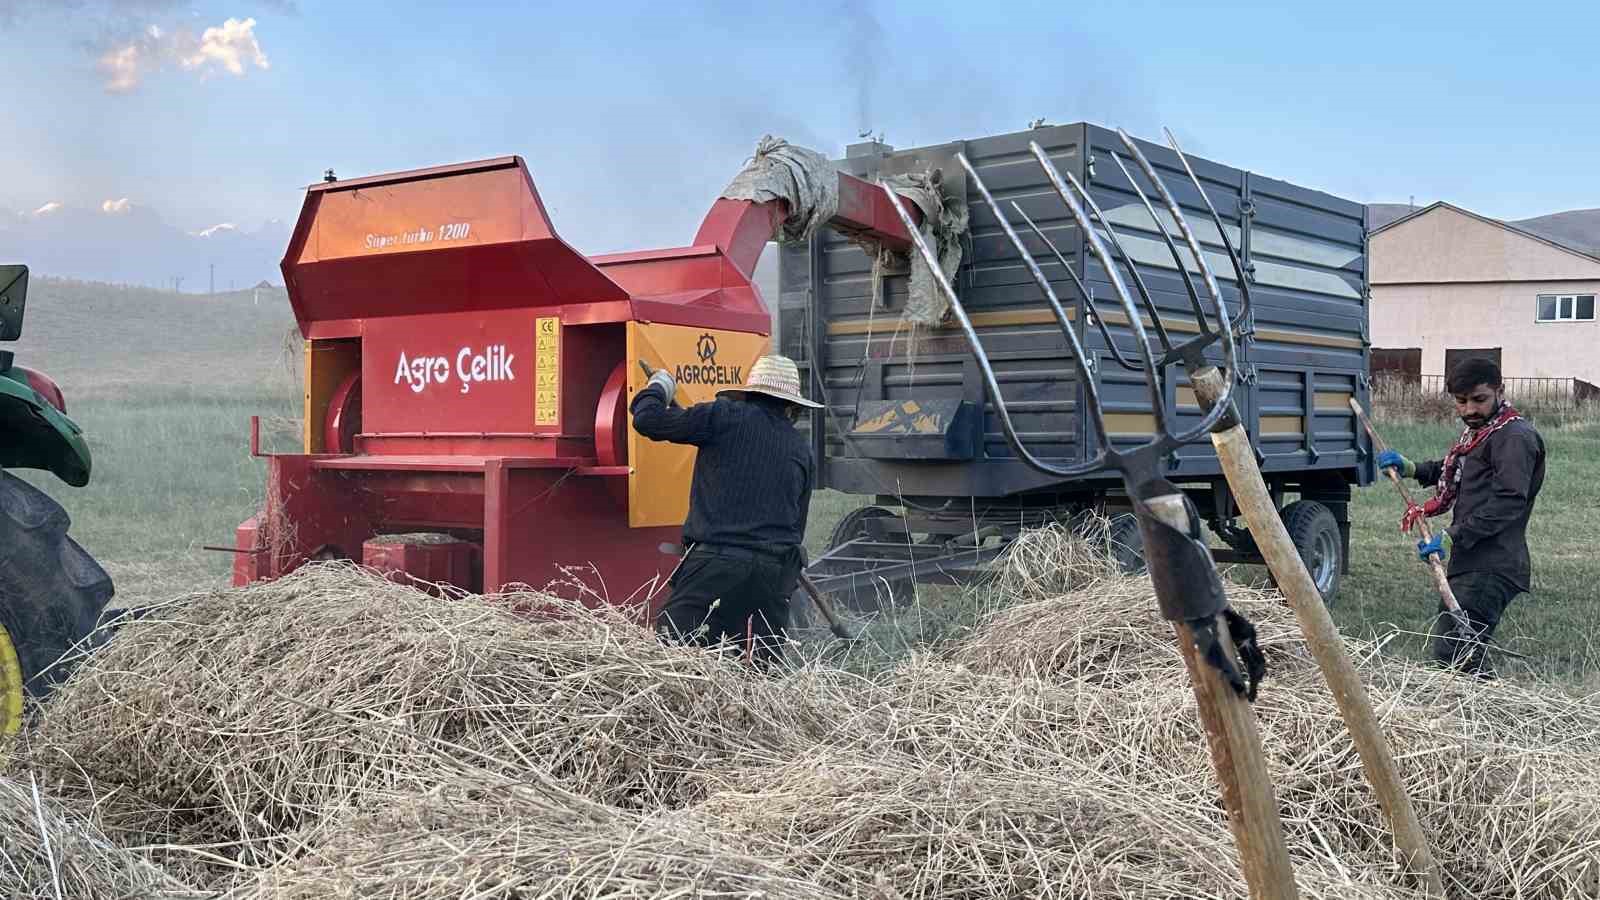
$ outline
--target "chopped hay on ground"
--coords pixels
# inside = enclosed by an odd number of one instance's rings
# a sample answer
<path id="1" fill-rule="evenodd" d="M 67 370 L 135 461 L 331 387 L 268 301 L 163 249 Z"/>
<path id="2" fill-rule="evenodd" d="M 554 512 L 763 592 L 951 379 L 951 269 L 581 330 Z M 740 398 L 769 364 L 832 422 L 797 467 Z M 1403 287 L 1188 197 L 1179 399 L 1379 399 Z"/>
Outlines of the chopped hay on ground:
<path id="1" fill-rule="evenodd" d="M 750 846 L 749 836 L 732 833 L 691 812 L 669 810 L 640 814 L 526 787 L 498 784 L 475 786 L 466 781 L 331 825 L 314 848 L 302 858 L 260 871 L 251 882 L 229 894 L 230 900 L 321 900 L 332 897 L 404 897 L 408 900 L 453 900 L 464 897 L 572 899 L 601 897 L 711 897 L 756 900 L 825 900 L 839 896 Z"/>
<path id="2" fill-rule="evenodd" d="M 0 777 L 0 895 L 9 898 L 72 898 L 76 900 L 119 900 L 123 898 L 187 897 L 195 894 L 162 870 L 136 854 L 116 846 L 84 817 L 41 794 L 32 781 Z"/>
<path id="3" fill-rule="evenodd" d="M 619 616 L 528 595 L 506 598 L 524 609 L 543 606 L 535 618 L 516 617 L 477 598 L 441 600 L 346 566 L 314 566 L 272 584 L 184 598 L 129 624 L 57 691 L 25 749 L 26 761 L 69 793 L 112 794 L 101 804 L 108 825 L 145 841 L 219 845 L 243 864 L 269 861 L 286 836 L 331 814 L 383 797 L 421 794 L 442 781 L 458 761 L 514 773 L 536 770 L 581 795 L 620 806 L 645 809 L 689 803 L 701 789 L 697 773 L 733 760 L 777 759 L 825 738 L 850 708 L 852 678 L 818 669 L 778 678 L 745 677 L 739 663 L 689 649 L 661 646 L 651 634 Z"/>
<path id="4" fill-rule="evenodd" d="M 814 664 L 775 678 L 696 650 L 665 647 L 624 619 L 535 596 L 437 599 L 346 567 L 319 566 L 272 584 L 181 599 L 132 624 L 81 666 L 21 749 L 26 764 L 63 797 L 91 799 L 108 836 L 122 845 L 180 842 L 179 850 L 146 849 L 184 877 L 255 900 L 341 896 L 485 897 L 686 896 L 720 889 L 728 896 L 921 898 L 1052 897 L 1242 897 L 1245 893 L 1182 662 L 1146 580 L 1072 568 L 1068 594 L 1021 594 L 946 653 L 910 657 L 870 683 Z M 1508 682 L 1486 684 L 1380 656 L 1373 644 L 1350 642 L 1454 895 L 1492 900 L 1600 899 L 1600 711 L 1592 701 Z M 1304 898 L 1412 898 L 1353 748 L 1288 610 L 1277 595 L 1235 587 L 1233 602 L 1257 624 L 1272 668 L 1256 710 Z M 211 869 L 192 876 L 183 859 L 210 860 Z"/>

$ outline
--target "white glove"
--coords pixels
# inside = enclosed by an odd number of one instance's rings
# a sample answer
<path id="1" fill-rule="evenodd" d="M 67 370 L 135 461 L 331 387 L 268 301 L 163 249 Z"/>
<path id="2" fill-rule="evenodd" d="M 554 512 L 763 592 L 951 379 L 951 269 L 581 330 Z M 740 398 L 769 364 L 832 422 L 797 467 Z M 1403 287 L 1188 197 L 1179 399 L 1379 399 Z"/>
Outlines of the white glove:
<path id="1" fill-rule="evenodd" d="M 669 405 L 674 402 L 677 386 L 675 379 L 665 368 L 655 369 L 649 378 L 644 390 L 660 389 L 664 400 Z"/>

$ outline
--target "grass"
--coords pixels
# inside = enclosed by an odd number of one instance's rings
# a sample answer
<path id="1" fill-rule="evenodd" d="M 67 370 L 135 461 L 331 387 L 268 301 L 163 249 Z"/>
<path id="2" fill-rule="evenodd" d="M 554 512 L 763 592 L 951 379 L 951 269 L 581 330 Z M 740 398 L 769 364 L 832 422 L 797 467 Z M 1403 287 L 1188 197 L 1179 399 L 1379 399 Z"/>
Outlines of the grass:
<path id="1" fill-rule="evenodd" d="M 286 430 L 287 417 L 297 412 L 286 389 L 233 390 L 220 394 L 179 387 L 153 387 L 94 395 L 80 404 L 69 401 L 69 410 L 88 437 L 95 466 L 89 486 L 71 489 L 44 472 L 18 472 L 62 503 L 73 519 L 72 536 L 101 561 L 114 578 L 120 602 L 127 603 L 169 596 L 218 583 L 227 577 L 232 562 L 230 554 L 200 549 L 204 544 L 232 547 L 235 527 L 256 510 L 263 490 L 265 464 L 249 455 L 249 416 L 263 416 L 263 439 L 270 449 L 287 450 L 298 444 L 298 432 Z"/>

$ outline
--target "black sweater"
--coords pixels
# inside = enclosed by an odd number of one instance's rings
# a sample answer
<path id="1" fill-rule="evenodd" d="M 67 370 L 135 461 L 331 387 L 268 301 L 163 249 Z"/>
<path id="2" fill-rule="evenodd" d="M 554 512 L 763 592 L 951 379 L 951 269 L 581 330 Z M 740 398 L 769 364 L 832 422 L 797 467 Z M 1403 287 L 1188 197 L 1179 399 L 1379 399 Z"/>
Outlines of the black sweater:
<path id="1" fill-rule="evenodd" d="M 630 406 L 636 431 L 647 438 L 698 447 L 692 478 L 689 511 L 682 531 L 685 542 L 733 545 L 780 555 L 803 543 L 815 467 L 808 444 L 784 414 L 781 401 L 721 398 L 685 409 L 668 406 L 660 390 L 641 390 Z"/>
<path id="2" fill-rule="evenodd" d="M 1452 508 L 1451 547 L 1448 569 L 1451 576 L 1465 572 L 1492 571 L 1510 580 L 1522 591 L 1531 591 L 1531 565 L 1525 531 L 1545 476 L 1545 449 L 1542 439 L 1527 419 L 1509 423 L 1491 435 L 1460 460 L 1461 472 L 1458 495 Z M 1414 478 L 1424 486 L 1435 486 L 1442 472 L 1442 460 L 1418 462 Z"/>

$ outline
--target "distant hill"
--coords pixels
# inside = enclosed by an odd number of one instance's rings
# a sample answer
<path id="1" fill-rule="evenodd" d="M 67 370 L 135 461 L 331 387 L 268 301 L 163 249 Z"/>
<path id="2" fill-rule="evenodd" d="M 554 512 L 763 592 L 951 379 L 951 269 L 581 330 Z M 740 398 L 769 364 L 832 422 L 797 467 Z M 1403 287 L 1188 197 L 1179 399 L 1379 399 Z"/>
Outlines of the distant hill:
<path id="1" fill-rule="evenodd" d="M 1373 231 L 1421 208 L 1410 204 L 1394 203 L 1375 203 L 1367 205 L 1370 221 L 1370 227 Z"/>
<path id="2" fill-rule="evenodd" d="M 49 277 L 35 277 L 30 281 L 22 338 L 0 346 L 17 354 L 17 363 L 46 372 L 60 383 L 69 400 L 93 393 L 116 393 L 126 385 L 268 390 L 293 393 L 299 369 L 300 338 L 283 288 L 244 290 L 210 296 Z"/>
<path id="3" fill-rule="evenodd" d="M 291 225 L 273 220 L 251 229 L 226 222 L 190 233 L 168 223 L 152 208 L 121 201 L 98 208 L 83 208 L 50 203 L 31 211 L 0 210 L 0 262 L 26 262 L 38 274 L 106 282 L 170 288 L 181 277 L 181 291 L 207 293 L 213 274 L 218 291 L 252 285 L 264 280 L 275 283 L 282 281 L 278 265 L 289 241 Z"/>
<path id="4" fill-rule="evenodd" d="M 1600 253 L 1600 209 L 1581 209 L 1562 212 L 1511 222 L 1515 226 L 1567 246 L 1593 253 Z"/>

